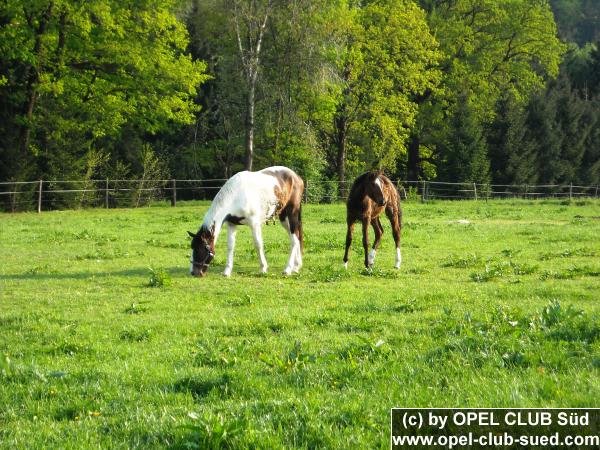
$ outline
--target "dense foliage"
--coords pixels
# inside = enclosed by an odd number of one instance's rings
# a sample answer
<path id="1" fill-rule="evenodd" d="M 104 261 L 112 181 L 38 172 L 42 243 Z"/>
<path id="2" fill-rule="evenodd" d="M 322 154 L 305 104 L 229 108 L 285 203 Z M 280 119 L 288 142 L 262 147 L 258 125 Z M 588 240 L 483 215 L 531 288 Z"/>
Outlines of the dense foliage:
<path id="1" fill-rule="evenodd" d="M 588 0 L 367 0 L 311 0 L 295 1 L 273 0 L 147 0 L 127 1 L 8 0 L 0 4 L 0 180 L 165 177 L 189 178 L 226 177 L 245 168 L 286 163 L 307 179 L 347 180 L 370 167 L 381 167 L 397 178 L 503 183 L 600 183 L 600 52 L 597 48 L 599 4 Z"/>

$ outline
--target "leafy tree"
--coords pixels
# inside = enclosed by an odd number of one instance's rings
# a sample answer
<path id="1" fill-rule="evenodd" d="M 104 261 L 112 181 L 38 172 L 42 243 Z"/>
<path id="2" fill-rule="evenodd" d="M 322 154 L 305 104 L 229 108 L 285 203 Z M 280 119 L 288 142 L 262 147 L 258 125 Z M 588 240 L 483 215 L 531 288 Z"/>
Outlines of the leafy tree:
<path id="1" fill-rule="evenodd" d="M 404 142 L 410 127 L 414 125 L 417 109 L 412 98 L 435 86 L 440 75 L 434 68 L 438 60 L 437 44 L 428 29 L 423 12 L 412 1 L 400 0 L 365 2 L 359 6 L 351 2 L 339 1 L 329 9 L 327 16 L 332 33 L 328 50 L 330 76 L 325 80 L 327 89 L 321 101 L 324 106 L 319 112 L 320 123 L 330 124 L 321 129 L 335 151 L 333 161 L 339 181 L 345 182 L 348 163 L 363 167 L 368 166 L 392 167 L 398 157 L 405 152 Z"/>
<path id="2" fill-rule="evenodd" d="M 193 54 L 207 61 L 214 78 L 205 84 L 202 90 L 203 108 L 194 138 L 195 150 L 190 151 L 201 164 L 212 165 L 205 170 L 214 175 L 227 176 L 248 166 L 248 128 L 249 96 L 253 97 L 252 130 L 252 161 L 261 166 L 273 164 L 287 164 L 308 178 L 319 176 L 323 163 L 322 149 L 314 128 L 309 125 L 307 115 L 313 104 L 312 88 L 318 63 L 317 48 L 323 45 L 318 38 L 319 16 L 323 2 L 279 2 L 254 4 L 238 2 L 238 23 L 230 14 L 229 3 L 222 0 L 194 1 L 187 21 L 191 30 Z M 260 9 L 267 19 L 261 41 L 259 59 L 253 62 L 260 65 L 249 67 L 250 59 L 245 64 L 241 58 L 253 58 L 248 50 L 240 52 L 238 33 L 242 37 L 242 49 L 248 48 L 247 39 L 253 39 L 255 50 L 262 22 L 258 25 L 256 12 Z M 255 93 L 249 93 L 248 71 L 251 67 L 254 71 Z"/>
<path id="3" fill-rule="evenodd" d="M 188 37 L 185 27 L 178 21 L 173 12 L 176 2 L 172 0 L 125 2 L 113 0 L 99 0 L 92 2 L 57 0 L 11 0 L 0 5 L 0 62 L 3 82 L 0 91 L 3 139 L 1 177 L 31 177 L 34 172 L 46 171 L 59 176 L 68 176 L 70 167 L 92 149 L 99 151 L 111 148 L 126 128 L 139 134 L 159 132 L 174 124 L 192 122 L 197 107 L 193 101 L 197 86 L 206 80 L 204 63 L 192 60 L 186 52 Z"/>
<path id="4" fill-rule="evenodd" d="M 439 41 L 443 55 L 441 63 L 443 77 L 440 89 L 416 99 L 420 106 L 429 112 L 418 117 L 426 123 L 417 124 L 411 136 L 407 173 L 412 180 L 422 174 L 420 150 L 422 141 L 433 141 L 430 145 L 436 146 L 436 135 L 446 135 L 437 131 L 448 123 L 446 118 L 460 98 L 468 97 L 475 112 L 482 123 L 490 123 L 497 100 L 508 92 L 520 101 L 526 100 L 531 92 L 543 87 L 546 75 L 556 76 L 564 47 L 559 41 L 551 10 L 545 0 L 421 0 L 420 3 L 427 12 L 427 19 L 433 33 Z M 443 159 L 443 155 L 437 155 L 438 159 Z"/>
<path id="5" fill-rule="evenodd" d="M 261 53 L 268 20 L 272 12 L 272 0 L 261 1 L 231 0 L 232 13 L 239 56 L 245 79 L 246 95 L 246 112 L 245 116 L 246 140 L 246 151 L 245 170 L 251 170 L 254 156 L 254 146 L 256 87 L 261 66 Z"/>

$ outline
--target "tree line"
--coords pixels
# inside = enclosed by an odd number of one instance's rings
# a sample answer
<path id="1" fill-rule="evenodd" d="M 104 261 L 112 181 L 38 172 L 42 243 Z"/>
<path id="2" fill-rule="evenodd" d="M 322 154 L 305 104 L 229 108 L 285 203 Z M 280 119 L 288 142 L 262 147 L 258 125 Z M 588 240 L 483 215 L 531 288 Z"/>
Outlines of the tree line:
<path id="1" fill-rule="evenodd" d="M 0 3 L 0 180 L 126 178 L 225 178 L 240 170 L 284 163 L 308 179 L 349 180 L 366 169 L 379 167 L 395 178 L 509 184 L 561 183 L 598 184 L 600 180 L 600 53 L 597 45 L 600 4 L 586 0 L 193 0 L 7 0 Z"/>

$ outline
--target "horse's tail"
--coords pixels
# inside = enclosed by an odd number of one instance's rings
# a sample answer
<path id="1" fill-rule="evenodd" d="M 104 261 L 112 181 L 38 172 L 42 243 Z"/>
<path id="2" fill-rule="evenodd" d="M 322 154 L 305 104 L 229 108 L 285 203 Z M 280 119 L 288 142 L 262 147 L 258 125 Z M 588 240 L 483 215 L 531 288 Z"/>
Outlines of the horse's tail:
<path id="1" fill-rule="evenodd" d="M 303 235 L 302 218 L 302 213 L 301 215 L 302 210 L 302 206 L 300 203 L 298 211 L 298 232 L 301 250 L 302 254 L 304 253 L 304 239 Z"/>
<path id="2" fill-rule="evenodd" d="M 396 187 L 394 187 L 396 194 L 397 199 L 396 200 L 397 208 L 396 206 L 397 211 L 396 211 L 399 229 L 400 228 L 401 230 L 402 226 L 402 212 L 401 197 L 400 193 Z"/>

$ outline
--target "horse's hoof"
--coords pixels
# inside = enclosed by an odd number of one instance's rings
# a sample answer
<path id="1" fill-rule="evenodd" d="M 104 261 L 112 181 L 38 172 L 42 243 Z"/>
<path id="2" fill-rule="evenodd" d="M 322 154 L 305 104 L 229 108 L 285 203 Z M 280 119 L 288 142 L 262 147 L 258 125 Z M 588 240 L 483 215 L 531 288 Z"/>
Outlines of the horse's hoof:
<path id="1" fill-rule="evenodd" d="M 346 269 L 347 271 L 348 267 L 348 262 L 344 262 L 344 269 Z"/>
<path id="2" fill-rule="evenodd" d="M 221 274 L 225 277 L 229 278 L 231 276 L 231 272 L 229 271 L 225 271 Z"/>

